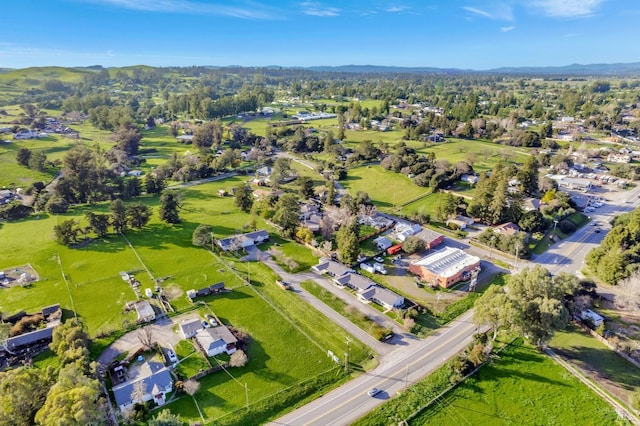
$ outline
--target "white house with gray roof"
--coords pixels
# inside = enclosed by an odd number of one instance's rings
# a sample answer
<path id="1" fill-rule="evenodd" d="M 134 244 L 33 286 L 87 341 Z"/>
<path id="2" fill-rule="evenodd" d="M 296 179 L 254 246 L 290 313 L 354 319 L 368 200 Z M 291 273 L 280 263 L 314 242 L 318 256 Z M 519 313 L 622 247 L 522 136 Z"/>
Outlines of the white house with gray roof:
<path id="1" fill-rule="evenodd" d="M 153 400 L 157 405 L 164 405 L 166 401 L 166 397 L 173 389 L 173 381 L 169 371 L 162 363 L 154 361 L 145 361 L 135 368 L 130 368 L 126 375 L 125 381 L 117 385 L 112 388 L 116 403 L 122 412 L 126 411 L 128 407 L 134 404 Z M 142 389 L 144 389 L 144 394 L 141 398 L 133 399 L 134 389 L 140 386 L 138 383 L 142 383 Z"/>
<path id="2" fill-rule="evenodd" d="M 221 325 L 219 326 L 207 329 L 201 329 L 196 333 L 195 338 L 200 345 L 207 354 L 207 356 L 214 356 L 225 352 L 230 355 L 236 351 L 236 345 L 238 341 L 226 326 Z"/>
<path id="3" fill-rule="evenodd" d="M 312 267 L 312 270 L 317 273 L 322 275 L 327 274 L 333 277 L 340 277 L 346 274 L 354 271 L 354 270 L 342 264 L 329 259 L 324 258 L 320 260 L 318 264 Z"/>
<path id="4" fill-rule="evenodd" d="M 186 339 L 190 338 L 196 335 L 197 331 L 203 328 L 201 321 L 198 319 L 194 319 L 190 320 L 185 320 L 181 323 L 179 327 L 182 335 Z"/>

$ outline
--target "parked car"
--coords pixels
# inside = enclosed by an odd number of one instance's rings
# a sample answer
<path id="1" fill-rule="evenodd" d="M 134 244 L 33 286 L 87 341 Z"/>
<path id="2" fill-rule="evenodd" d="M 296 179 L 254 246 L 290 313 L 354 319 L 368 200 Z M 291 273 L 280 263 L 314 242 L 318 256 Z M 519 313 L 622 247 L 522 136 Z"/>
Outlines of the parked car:
<path id="1" fill-rule="evenodd" d="M 374 257 L 374 259 L 375 261 L 380 263 L 384 263 L 384 259 L 382 257 L 378 256 Z"/>
<path id="2" fill-rule="evenodd" d="M 172 363 L 178 362 L 178 360 L 177 356 L 173 350 L 169 349 L 167 351 L 167 359 Z"/>
<path id="3" fill-rule="evenodd" d="M 205 316 L 211 324 L 214 327 L 218 326 L 218 324 L 214 316 L 210 314 L 206 314 Z"/>
<path id="4" fill-rule="evenodd" d="M 202 326 L 206 329 L 211 328 L 211 326 L 209 322 L 205 320 L 202 320 L 201 322 Z"/>

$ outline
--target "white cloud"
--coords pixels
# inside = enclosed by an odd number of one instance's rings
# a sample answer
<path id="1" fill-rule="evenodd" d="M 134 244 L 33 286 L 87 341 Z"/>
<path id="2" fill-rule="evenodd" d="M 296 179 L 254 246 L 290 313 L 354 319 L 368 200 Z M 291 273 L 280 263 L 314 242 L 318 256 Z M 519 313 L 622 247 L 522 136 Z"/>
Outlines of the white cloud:
<path id="1" fill-rule="evenodd" d="M 502 32 L 509 32 L 515 29 L 517 27 L 513 26 L 508 26 L 504 27 L 501 27 L 500 30 Z"/>
<path id="2" fill-rule="evenodd" d="M 536 0 L 529 3 L 532 7 L 537 9 L 547 16 L 563 18 L 582 17 L 587 17 L 593 15 L 596 10 L 605 0 Z"/>
<path id="3" fill-rule="evenodd" d="M 514 19 L 512 6 L 508 4 L 504 3 L 495 3 L 487 5 L 481 9 L 476 7 L 470 6 L 463 6 L 462 8 L 468 12 L 478 16 L 490 19 L 510 21 Z"/>
<path id="4" fill-rule="evenodd" d="M 126 9 L 141 11 L 167 13 L 200 14 L 224 16 L 233 17 L 243 19 L 276 19 L 277 14 L 263 6 L 252 2 L 244 2 L 245 6 L 229 6 L 218 4 L 204 3 L 187 0 L 78 0 L 85 2 L 110 5 Z"/>
<path id="5" fill-rule="evenodd" d="M 397 5 L 391 5 L 383 9 L 385 12 L 394 13 L 398 13 L 407 10 L 407 8 L 403 6 Z"/>
<path id="6" fill-rule="evenodd" d="M 339 16 L 341 11 L 340 9 L 333 7 L 326 7 L 318 3 L 314 2 L 301 2 L 302 12 L 307 15 L 322 17 L 332 17 Z"/>

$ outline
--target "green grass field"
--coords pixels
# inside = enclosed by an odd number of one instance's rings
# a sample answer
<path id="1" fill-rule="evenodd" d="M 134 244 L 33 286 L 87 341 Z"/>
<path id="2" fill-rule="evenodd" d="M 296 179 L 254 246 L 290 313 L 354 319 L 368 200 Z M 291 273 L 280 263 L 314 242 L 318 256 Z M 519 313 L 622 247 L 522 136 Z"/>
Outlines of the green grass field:
<path id="1" fill-rule="evenodd" d="M 551 347 L 564 357 L 583 369 L 593 373 L 592 378 L 605 385 L 607 389 L 621 400 L 628 403 L 632 394 L 640 390 L 640 375 L 638 375 L 638 368 L 623 359 L 599 341 L 576 327 L 571 326 L 566 330 L 556 332 L 550 343 Z"/>
<path id="2" fill-rule="evenodd" d="M 91 336 L 118 330 L 135 320 L 135 312 L 124 313 L 125 302 L 135 300 L 135 293 L 119 276 L 119 271 L 131 271 L 141 281 L 143 289 L 154 285 L 147 268 L 153 277 L 161 280 L 173 306 L 180 311 L 192 308 L 184 293 L 222 280 L 232 291 L 220 296 L 210 296 L 204 300 L 222 321 L 248 333 L 251 339 L 248 365 L 232 372 L 243 383 L 247 383 L 254 416 L 278 415 L 301 400 L 343 379 L 342 374 L 326 373 L 335 370 L 335 364 L 327 355 L 327 350 L 342 354 L 347 333 L 300 300 L 295 293 L 283 291 L 274 281 L 278 278 L 265 264 L 254 262 L 249 264 L 229 255 L 220 259 L 204 248 L 192 246 L 191 239 L 192 231 L 201 223 L 212 225 L 217 238 L 243 231 L 251 216 L 236 209 L 232 197 L 218 197 L 218 190 L 243 184 L 241 177 L 185 188 L 181 223 L 172 226 L 160 222 L 157 216 L 158 200 L 155 196 L 137 199 L 153 207 L 154 217 L 144 229 L 125 233 L 132 247 L 120 236 L 113 235 L 80 248 L 61 247 L 55 243 L 52 230 L 57 221 L 72 218 L 83 224 L 85 211 L 108 212 L 108 203 L 76 207 L 60 217 L 45 214 L 2 225 L 0 235 L 3 246 L 0 271 L 30 263 L 42 278 L 29 288 L 15 287 L 0 290 L 0 311 L 11 314 L 21 310 L 33 312 L 51 304 L 60 303 L 69 317 L 74 311 L 84 320 Z M 196 397 L 208 419 L 231 418 L 245 405 L 244 389 L 222 371 L 202 379 L 202 387 Z M 317 262 L 310 252 L 282 239 L 278 248 L 306 267 Z M 191 399 L 184 398 L 169 406 L 187 421 L 197 421 L 199 417 Z M 371 355 L 363 345 L 354 341 L 351 346 L 351 361 L 361 369 L 371 362 Z M 186 376 L 200 370 L 203 361 L 194 356 L 193 361 L 186 361 Z M 241 278 L 248 275 L 250 267 L 252 286 L 247 286 Z M 271 403 L 269 409 L 257 401 L 265 398 Z M 63 281 L 58 256 L 69 285 Z M 286 404 L 277 402 L 286 393 Z M 46 365 L 47 359 L 38 359 L 39 365 Z M 320 374 L 324 379 L 313 379 Z M 265 224 L 258 220 L 258 227 Z"/>
<path id="3" fill-rule="evenodd" d="M 346 189 L 352 194 L 361 191 L 367 192 L 374 204 L 379 208 L 390 208 L 409 201 L 424 194 L 428 194 L 432 191 L 428 188 L 416 186 L 407 176 L 389 171 L 385 170 L 379 166 L 376 165 L 372 166 L 366 166 L 349 169 L 347 179 L 340 181 Z"/>
<path id="4" fill-rule="evenodd" d="M 618 421 L 614 410 L 569 373 L 546 356 L 529 347 L 515 346 L 502 351 L 494 362 L 483 367 L 477 374 L 461 384 L 432 404 L 408 423 L 412 425 L 448 425 L 477 424 L 482 425 L 555 424 L 559 425 L 578 424 L 600 425 L 607 424 L 625 424 Z M 403 406 L 401 402 L 405 399 L 415 401 L 416 406 L 424 406 L 432 397 L 416 398 L 410 390 L 387 404 L 402 412 L 403 419 L 416 409 Z M 392 418 L 394 414 L 383 406 L 357 423 L 359 425 L 375 425 L 383 417 Z M 415 389 L 423 389 L 418 384 Z"/>

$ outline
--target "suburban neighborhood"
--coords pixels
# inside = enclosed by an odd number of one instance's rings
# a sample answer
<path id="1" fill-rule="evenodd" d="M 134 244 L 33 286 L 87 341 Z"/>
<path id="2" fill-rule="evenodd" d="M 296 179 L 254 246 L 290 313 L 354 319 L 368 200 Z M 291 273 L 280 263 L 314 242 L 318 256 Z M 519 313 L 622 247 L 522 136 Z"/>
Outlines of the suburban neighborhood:
<path id="1" fill-rule="evenodd" d="M 182 425 L 563 424 L 640 424 L 640 117 L 638 71 L 627 71 L 609 72 L 597 68 L 484 72 L 380 69 L 372 66 L 326 68 L 179 66 L 2 68 L 0 77 L 0 424 Z M 340 11 L 305 3 L 310 16 L 329 18 Z M 470 6 L 462 10 L 486 17 Z"/>

